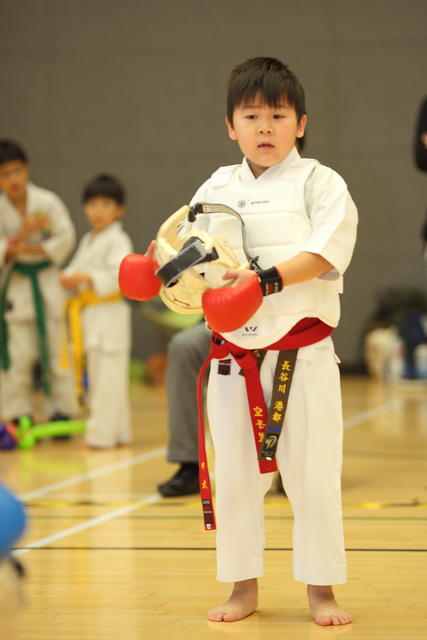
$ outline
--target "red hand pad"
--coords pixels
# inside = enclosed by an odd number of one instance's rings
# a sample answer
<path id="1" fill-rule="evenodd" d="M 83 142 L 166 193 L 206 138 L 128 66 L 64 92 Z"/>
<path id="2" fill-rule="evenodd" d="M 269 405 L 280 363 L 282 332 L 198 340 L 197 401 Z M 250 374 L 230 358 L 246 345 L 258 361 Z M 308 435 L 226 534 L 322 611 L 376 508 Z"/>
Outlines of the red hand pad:
<path id="1" fill-rule="evenodd" d="M 143 301 L 149 300 L 158 294 L 162 284 L 159 278 L 155 275 L 155 271 L 159 268 L 155 260 L 147 256 L 139 254 L 128 254 L 121 262 L 119 273 L 119 283 L 120 289 L 124 296 L 131 299 Z"/>
<path id="2" fill-rule="evenodd" d="M 224 288 L 209 289 L 204 292 L 202 299 L 203 310 L 207 321 L 211 329 L 220 333 L 234 330 L 240 328 L 257 310 L 261 304 L 263 299 L 262 291 L 259 284 L 258 278 L 255 274 L 238 285 Z"/>

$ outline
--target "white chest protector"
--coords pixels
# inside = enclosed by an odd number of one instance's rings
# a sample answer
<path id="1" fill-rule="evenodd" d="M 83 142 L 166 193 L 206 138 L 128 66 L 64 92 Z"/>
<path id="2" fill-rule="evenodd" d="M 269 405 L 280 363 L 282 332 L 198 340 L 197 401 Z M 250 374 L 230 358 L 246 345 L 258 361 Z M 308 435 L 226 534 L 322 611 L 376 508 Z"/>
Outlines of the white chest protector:
<path id="1" fill-rule="evenodd" d="M 271 179 L 245 182 L 240 179 L 241 165 L 223 167 L 216 171 L 205 184 L 203 198 L 205 202 L 222 203 L 234 209 L 242 216 L 246 229 L 248 248 L 252 256 L 257 257 L 259 266 L 263 269 L 267 269 L 300 253 L 312 234 L 312 225 L 305 204 L 305 187 L 307 180 L 318 165 L 317 161 L 301 159 L 296 166 L 291 166 Z M 342 279 L 335 271 L 325 276 L 286 287 L 280 292 L 264 298 L 262 305 L 244 328 L 225 334 L 228 340 L 247 347 L 252 333 L 257 342 L 267 344 L 278 339 L 303 317 L 317 317 L 331 326 L 337 326 L 340 314 L 339 294 L 342 290 Z M 223 237 L 241 263 L 245 261 L 239 224 L 232 217 L 217 213 L 213 215 L 201 215 L 196 223 L 213 235 Z M 209 274 L 209 264 L 205 272 Z"/>

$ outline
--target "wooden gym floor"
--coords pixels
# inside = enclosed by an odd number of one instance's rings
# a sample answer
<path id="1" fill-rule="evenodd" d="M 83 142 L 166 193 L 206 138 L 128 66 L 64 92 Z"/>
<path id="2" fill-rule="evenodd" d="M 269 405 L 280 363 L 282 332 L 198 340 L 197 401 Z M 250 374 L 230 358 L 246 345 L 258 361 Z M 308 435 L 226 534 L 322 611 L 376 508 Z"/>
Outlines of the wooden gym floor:
<path id="1" fill-rule="evenodd" d="M 104 640 L 211 639 L 237 635 L 247 638 L 300 640 L 342 636 L 363 640 L 425 639 L 427 635 L 427 387 L 390 386 L 363 378 L 343 378 L 343 401 L 346 431 L 343 488 L 344 512 L 349 574 L 348 583 L 335 589 L 339 601 L 353 613 L 354 623 L 345 627 L 321 628 L 309 619 L 304 585 L 292 581 L 290 541 L 292 518 L 288 503 L 281 495 L 269 494 L 266 503 L 266 575 L 261 581 L 261 602 L 257 613 L 237 623 L 209 623 L 205 611 L 227 598 L 229 586 L 215 581 L 214 534 L 203 531 L 198 496 L 181 499 L 161 499 L 155 490 L 156 484 L 170 476 L 176 468 L 165 462 L 166 408 L 164 388 L 132 387 L 135 441 L 134 447 L 88 453 L 79 437 L 69 442 L 43 442 L 31 451 L 0 452 L 0 480 L 16 491 L 27 504 L 30 525 L 17 551 L 28 572 L 25 590 L 27 604 L 14 616 L 2 614 L 0 640 Z"/>

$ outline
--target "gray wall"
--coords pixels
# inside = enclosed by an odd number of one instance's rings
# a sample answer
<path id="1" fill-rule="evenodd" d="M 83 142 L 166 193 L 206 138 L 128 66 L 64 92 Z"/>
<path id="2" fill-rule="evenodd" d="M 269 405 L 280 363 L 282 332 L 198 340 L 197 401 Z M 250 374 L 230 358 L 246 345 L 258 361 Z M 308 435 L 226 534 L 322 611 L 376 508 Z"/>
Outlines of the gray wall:
<path id="1" fill-rule="evenodd" d="M 190 198 L 197 187 L 217 166 L 239 161 L 239 152 L 227 138 L 223 124 L 225 85 L 232 66 L 253 55 L 274 55 L 287 62 L 300 78 L 307 92 L 309 126 L 305 154 L 333 167 L 345 177 L 360 212 L 360 233 L 357 251 L 346 279 L 342 323 L 336 334 L 337 348 L 345 364 L 358 362 L 361 332 L 382 287 L 413 285 L 426 288 L 420 253 L 419 230 L 427 198 L 427 177 L 413 167 L 412 146 L 416 114 L 422 97 L 427 93 L 427 6 L 425 0 L 290 0 L 156 0 L 0 0 L 0 135 L 19 139 L 31 155 L 34 181 L 57 192 L 69 206 L 80 236 L 87 228 L 78 203 L 82 184 L 100 170 L 114 172 L 124 180 L 130 196 L 125 225 L 134 240 L 136 250 L 143 251 L 162 220 Z M 154 348 L 152 334 L 145 323 L 137 323 L 135 353 L 144 355 Z"/>

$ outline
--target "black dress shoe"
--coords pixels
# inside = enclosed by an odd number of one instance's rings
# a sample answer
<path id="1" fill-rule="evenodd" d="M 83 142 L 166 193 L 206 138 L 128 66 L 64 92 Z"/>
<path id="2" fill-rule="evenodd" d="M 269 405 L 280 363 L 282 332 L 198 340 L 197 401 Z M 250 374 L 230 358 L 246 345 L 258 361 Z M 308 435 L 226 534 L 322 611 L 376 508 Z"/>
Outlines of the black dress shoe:
<path id="1" fill-rule="evenodd" d="M 183 463 L 175 475 L 166 482 L 162 484 L 158 485 L 157 489 L 163 497 L 173 497 L 189 495 L 199 492 L 199 488 L 198 463 Z"/>

